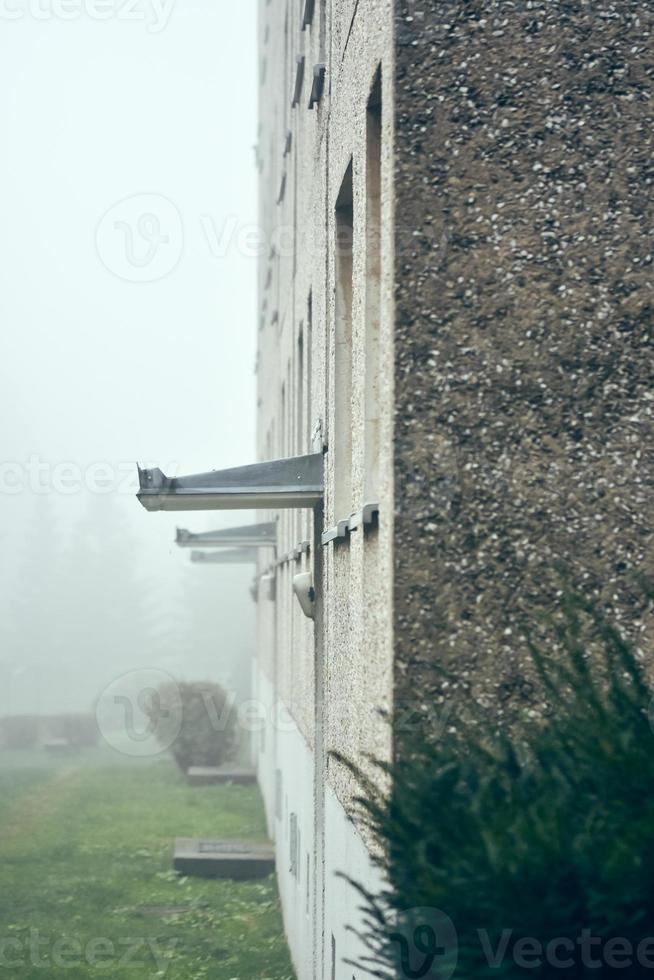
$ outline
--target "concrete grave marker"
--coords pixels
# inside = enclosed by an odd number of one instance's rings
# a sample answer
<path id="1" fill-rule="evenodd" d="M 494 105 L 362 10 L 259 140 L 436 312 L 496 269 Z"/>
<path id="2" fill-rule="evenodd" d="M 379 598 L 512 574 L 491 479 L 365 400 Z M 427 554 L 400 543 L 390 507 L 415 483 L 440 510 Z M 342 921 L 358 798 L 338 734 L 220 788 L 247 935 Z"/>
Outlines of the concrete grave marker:
<path id="1" fill-rule="evenodd" d="M 43 751 L 53 755 L 64 755 L 70 753 L 73 749 L 72 743 L 66 739 L 50 739 L 42 744 Z"/>
<path id="2" fill-rule="evenodd" d="M 256 774 L 253 770 L 234 767 L 190 767 L 187 772 L 187 780 L 190 785 L 197 786 L 226 785 L 230 783 L 238 785 L 256 785 Z"/>
<path id="3" fill-rule="evenodd" d="M 275 853 L 272 844 L 253 844 L 242 841 L 181 838 L 175 840 L 174 869 L 184 875 L 211 878 L 225 878 L 237 880 L 249 880 L 269 877 L 275 870 Z"/>

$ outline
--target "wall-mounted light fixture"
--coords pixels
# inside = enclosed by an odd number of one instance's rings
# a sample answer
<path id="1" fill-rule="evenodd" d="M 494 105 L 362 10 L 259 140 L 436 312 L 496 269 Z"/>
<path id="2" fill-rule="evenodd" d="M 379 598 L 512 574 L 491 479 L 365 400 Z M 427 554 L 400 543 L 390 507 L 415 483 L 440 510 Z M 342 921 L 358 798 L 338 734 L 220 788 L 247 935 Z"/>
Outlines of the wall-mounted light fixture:
<path id="1" fill-rule="evenodd" d="M 222 548 L 226 547 L 253 548 L 276 547 L 277 541 L 277 523 L 271 522 L 223 529 L 202 533 L 193 533 L 188 530 L 177 528 L 176 543 L 181 548 Z"/>
<path id="2" fill-rule="evenodd" d="M 324 491 L 323 476 L 323 457 L 321 452 L 309 455 L 254 464 L 225 470 L 174 478 L 167 477 L 160 469 L 138 469 L 140 490 L 136 497 L 148 511 L 186 511 L 232 509 L 273 509 L 312 508 L 322 501 Z"/>
<path id="3" fill-rule="evenodd" d="M 305 616 L 311 619 L 315 619 L 315 593 L 312 576 L 310 572 L 305 572 L 294 576 L 293 581 L 293 589 Z"/>

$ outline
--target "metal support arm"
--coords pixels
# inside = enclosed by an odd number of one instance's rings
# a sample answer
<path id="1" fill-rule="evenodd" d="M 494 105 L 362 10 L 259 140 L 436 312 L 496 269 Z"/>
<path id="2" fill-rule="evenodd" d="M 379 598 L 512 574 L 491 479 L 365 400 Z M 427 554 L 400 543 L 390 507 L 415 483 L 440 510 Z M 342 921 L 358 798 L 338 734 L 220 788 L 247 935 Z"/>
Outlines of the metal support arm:
<path id="1" fill-rule="evenodd" d="M 143 470 L 139 467 L 140 490 L 136 497 L 148 511 L 184 511 L 234 509 L 286 509 L 314 507 L 323 500 L 323 455 L 318 453 L 310 455 L 255 464 L 231 469 L 169 479 L 160 469 Z"/>
<path id="2" fill-rule="evenodd" d="M 248 525 L 244 527 L 227 528 L 203 533 L 193 533 L 188 530 L 177 528 L 176 543 L 181 548 L 220 548 L 227 547 L 250 548 L 276 547 L 277 526 L 274 522 Z"/>

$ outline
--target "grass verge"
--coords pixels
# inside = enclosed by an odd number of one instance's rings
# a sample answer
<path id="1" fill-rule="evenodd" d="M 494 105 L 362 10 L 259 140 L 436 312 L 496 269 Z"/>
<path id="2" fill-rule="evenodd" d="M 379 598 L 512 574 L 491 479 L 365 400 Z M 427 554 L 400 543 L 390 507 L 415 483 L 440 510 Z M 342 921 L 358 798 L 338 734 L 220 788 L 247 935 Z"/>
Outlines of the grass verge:
<path id="1" fill-rule="evenodd" d="M 246 883 L 179 878 L 171 869 L 174 836 L 236 837 L 252 841 L 265 840 L 265 825 L 257 787 L 188 788 L 171 762 L 108 764 L 100 754 L 69 757 L 54 764 L 33 758 L 0 757 L 0 980 L 41 980 L 44 976 L 69 980 L 102 976 L 134 978 L 166 977 L 170 980 L 291 979 L 293 974 L 284 937 L 275 879 Z"/>

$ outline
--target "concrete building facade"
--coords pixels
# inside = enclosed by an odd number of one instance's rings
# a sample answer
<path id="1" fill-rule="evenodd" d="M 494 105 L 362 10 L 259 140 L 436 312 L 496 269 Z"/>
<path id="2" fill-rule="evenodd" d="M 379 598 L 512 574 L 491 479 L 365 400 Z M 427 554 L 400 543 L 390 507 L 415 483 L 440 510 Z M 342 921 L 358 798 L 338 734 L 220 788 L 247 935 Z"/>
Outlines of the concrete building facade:
<path id="1" fill-rule="evenodd" d="M 391 731 L 379 710 L 390 710 L 392 687 L 392 398 L 387 397 L 393 381 L 391 350 L 393 325 L 392 4 L 386 0 L 302 3 L 260 3 L 261 117 L 259 148 L 261 219 L 268 254 L 261 264 L 258 377 L 259 459 L 266 460 L 325 450 L 325 498 L 322 510 L 262 514 L 262 519 L 278 519 L 278 551 L 274 579 L 260 578 L 257 691 L 267 706 L 268 726 L 260 746 L 260 771 L 271 833 L 277 842 L 279 875 L 287 929 L 299 977 L 353 976 L 343 960 L 357 957 L 357 945 L 347 927 L 356 925 L 359 900 L 351 886 L 336 876 L 343 871 L 369 885 L 373 873 L 365 845 L 346 813 L 356 788 L 346 769 L 329 754 L 337 751 L 358 764 L 368 756 L 389 759 Z M 316 597 L 314 621 L 305 617 L 293 593 L 293 578 L 310 570 Z M 368 503 L 376 507 L 356 529 L 345 527 Z M 262 556 L 262 573 L 270 559 Z"/>
<path id="2" fill-rule="evenodd" d="M 266 246 L 259 277 L 258 456 L 263 461 L 324 451 L 325 493 L 322 508 L 260 513 L 261 520 L 278 522 L 277 554 L 259 556 L 257 688 L 267 719 L 256 748 L 271 837 L 275 840 L 287 932 L 299 978 L 359 979 L 363 973 L 347 963 L 363 953 L 356 938 L 359 899 L 340 871 L 373 888 L 379 882 L 362 832 L 347 817 L 358 786 L 335 752 L 370 772 L 368 758 L 402 757 L 417 729 L 433 737 L 434 709 L 445 697 L 433 661 L 445 662 L 502 716 L 542 709 L 542 694 L 529 678 L 520 625 L 551 607 L 560 588 L 559 563 L 647 650 L 652 628 L 631 573 L 651 570 L 653 511 L 651 492 L 652 282 L 651 226 L 652 10 L 637 0 L 599 6 L 577 0 L 260 0 L 260 218 Z M 299 573 L 311 574 L 314 619 L 305 617 L 292 588 Z"/>

